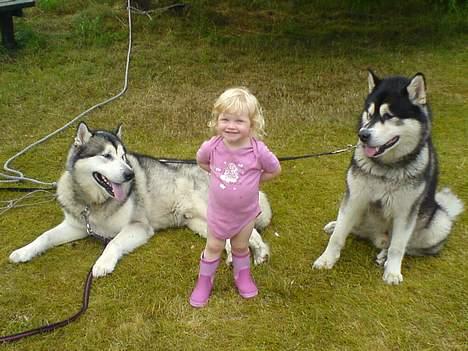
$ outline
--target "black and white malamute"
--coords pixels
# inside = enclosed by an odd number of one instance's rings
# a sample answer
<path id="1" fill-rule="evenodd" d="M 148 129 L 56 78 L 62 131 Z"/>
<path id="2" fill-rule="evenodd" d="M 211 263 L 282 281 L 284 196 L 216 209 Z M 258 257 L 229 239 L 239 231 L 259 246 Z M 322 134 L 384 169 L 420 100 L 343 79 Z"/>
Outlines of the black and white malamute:
<path id="1" fill-rule="evenodd" d="M 75 140 L 69 151 L 66 168 L 57 185 L 57 197 L 63 209 L 65 218 L 59 225 L 47 231 L 27 245 L 12 252 L 9 258 L 13 262 L 23 262 L 28 261 L 52 247 L 87 237 L 87 224 L 84 215 L 86 208 L 89 212 L 88 223 L 93 231 L 111 240 L 93 267 L 93 277 L 103 276 L 112 272 L 121 257 L 147 242 L 154 232 L 165 228 L 186 226 L 203 237 L 207 235 L 206 213 L 209 179 L 207 173 L 195 164 L 164 164 L 153 158 L 127 152 L 121 140 L 121 127 L 114 133 L 100 130 L 92 131 L 83 122 L 78 127 Z M 269 248 L 263 241 L 255 228 L 250 239 L 255 264 L 263 262 L 269 253 Z M 256 228 L 260 229 L 268 225 L 271 219 L 271 209 L 265 194 L 260 193 L 260 205 L 262 212 L 257 219 Z M 226 248 L 230 260 L 230 245 L 227 241 Z"/>
<path id="2" fill-rule="evenodd" d="M 368 239 L 381 251 L 377 257 L 377 262 L 384 267 L 383 280 L 389 284 L 398 284 L 402 282 L 401 265 L 404 255 L 433 255 L 439 252 L 447 239 L 455 218 L 463 209 L 463 203 L 447 188 L 436 193 L 438 173 L 437 158 L 431 139 L 431 114 L 427 101 L 424 74 L 418 73 L 410 79 L 398 76 L 380 79 L 370 70 L 368 76 L 369 94 L 365 102 L 358 129 L 359 140 L 346 177 L 347 189 L 339 210 L 337 220 L 325 226 L 325 231 L 332 233 L 327 247 L 321 256 L 313 264 L 314 269 L 332 268 L 340 256 L 340 252 L 349 233 Z"/>

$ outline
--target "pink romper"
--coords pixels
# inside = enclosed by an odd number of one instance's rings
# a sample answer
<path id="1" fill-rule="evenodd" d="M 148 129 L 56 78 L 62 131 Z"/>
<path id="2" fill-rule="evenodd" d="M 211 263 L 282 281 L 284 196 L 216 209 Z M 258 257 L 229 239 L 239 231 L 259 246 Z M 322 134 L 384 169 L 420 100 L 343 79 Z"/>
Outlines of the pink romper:
<path id="1" fill-rule="evenodd" d="M 261 213 L 259 202 L 259 185 L 262 172 L 270 173 L 276 171 L 280 165 L 277 158 L 267 147 L 264 143 L 251 137 L 251 145 L 237 150 L 229 150 L 224 143 L 222 137 L 217 136 L 203 143 L 197 153 L 198 162 L 210 165 L 210 184 L 209 189 L 207 215 L 208 229 L 218 238 L 222 240 L 228 239 L 239 233 L 244 227 Z"/>

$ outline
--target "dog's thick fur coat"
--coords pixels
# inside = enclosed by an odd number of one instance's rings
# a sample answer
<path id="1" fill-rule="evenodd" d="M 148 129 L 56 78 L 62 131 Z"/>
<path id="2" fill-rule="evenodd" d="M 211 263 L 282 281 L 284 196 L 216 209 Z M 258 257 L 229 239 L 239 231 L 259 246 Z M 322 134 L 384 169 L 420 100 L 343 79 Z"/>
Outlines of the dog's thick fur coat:
<path id="1" fill-rule="evenodd" d="M 433 255 L 438 253 L 447 239 L 455 218 L 463 209 L 463 203 L 447 188 L 436 193 L 438 173 L 437 158 L 431 139 L 431 114 L 426 99 L 426 86 L 424 77 L 420 72 L 411 78 L 397 77 L 379 79 L 373 72 L 368 71 L 369 92 L 359 124 L 358 132 L 359 140 L 346 176 L 347 190 L 340 207 L 337 220 L 326 225 L 324 229 L 331 234 L 328 245 L 323 253 L 313 264 L 314 268 L 332 268 L 339 258 L 347 236 L 351 232 L 358 236 L 369 240 L 382 251 L 377 255 L 377 262 L 384 266 L 383 280 L 389 284 L 398 284 L 402 282 L 401 265 L 404 255 Z"/>
<path id="2" fill-rule="evenodd" d="M 41 235 L 29 244 L 11 253 L 10 258 L 11 262 L 23 262 L 28 261 L 52 247 L 87 237 L 86 223 L 82 215 L 85 208 L 89 207 L 89 223 L 93 231 L 104 237 L 112 238 L 101 255 L 93 266 L 93 277 L 103 276 L 113 271 L 117 262 L 121 257 L 147 242 L 156 231 L 167 228 L 185 226 L 205 238 L 207 229 L 206 214 L 208 183 L 208 175 L 195 164 L 164 164 L 153 158 L 127 152 L 121 141 L 121 127 L 114 133 L 103 131 L 92 131 L 82 122 L 78 128 L 75 140 L 69 151 L 66 169 L 58 182 L 57 195 L 65 216 L 62 223 Z M 264 193 L 260 192 L 260 205 L 262 212 L 258 218 L 250 239 L 255 264 L 262 263 L 269 254 L 269 249 L 257 231 L 267 226 L 271 219 L 271 209 Z M 231 258 L 229 241 L 226 243 L 228 262 Z"/>

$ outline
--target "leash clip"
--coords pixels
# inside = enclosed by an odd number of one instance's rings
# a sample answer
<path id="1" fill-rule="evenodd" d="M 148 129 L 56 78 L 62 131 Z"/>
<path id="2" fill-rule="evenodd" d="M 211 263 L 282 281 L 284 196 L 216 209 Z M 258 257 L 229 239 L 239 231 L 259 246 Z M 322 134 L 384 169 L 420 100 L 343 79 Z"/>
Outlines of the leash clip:
<path id="1" fill-rule="evenodd" d="M 81 212 L 81 216 L 82 216 L 85 222 L 86 227 L 86 231 L 88 235 L 100 241 L 105 245 L 106 245 L 112 240 L 108 238 L 96 233 L 91 227 L 91 225 L 89 221 L 89 217 L 90 211 L 89 205 L 86 205 L 85 209 Z"/>

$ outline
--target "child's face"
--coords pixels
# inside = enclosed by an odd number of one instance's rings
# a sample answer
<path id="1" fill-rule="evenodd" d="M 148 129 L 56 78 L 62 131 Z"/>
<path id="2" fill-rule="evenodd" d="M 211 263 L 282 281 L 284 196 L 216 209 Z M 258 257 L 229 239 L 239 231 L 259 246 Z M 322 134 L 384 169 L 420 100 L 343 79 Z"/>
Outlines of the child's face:
<path id="1" fill-rule="evenodd" d="M 223 137 L 228 144 L 232 146 L 243 146 L 247 141 L 248 143 L 251 133 L 251 122 L 249 116 L 245 112 L 240 113 L 236 113 L 222 112 L 218 117 L 216 128 L 217 134 Z"/>

